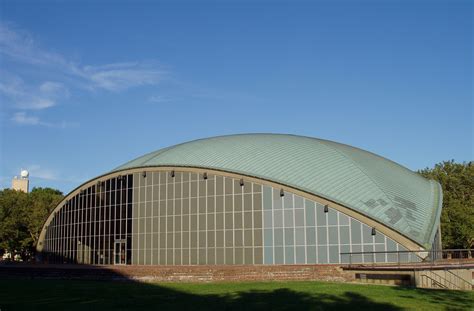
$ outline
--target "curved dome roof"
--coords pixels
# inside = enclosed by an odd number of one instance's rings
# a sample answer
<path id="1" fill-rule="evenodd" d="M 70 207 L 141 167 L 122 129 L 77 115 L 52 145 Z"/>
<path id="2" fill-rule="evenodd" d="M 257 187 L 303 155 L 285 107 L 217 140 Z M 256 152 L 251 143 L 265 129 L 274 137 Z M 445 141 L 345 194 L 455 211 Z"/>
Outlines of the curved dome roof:
<path id="1" fill-rule="evenodd" d="M 421 245 L 426 246 L 432 242 L 438 224 L 441 207 L 442 194 L 438 183 L 424 178 L 402 166 L 372 153 L 350 146 L 330 141 L 301 136 L 277 134 L 243 134 L 239 135 L 223 136 L 197 140 L 162 149 L 140 157 L 114 169 L 115 171 L 141 167 L 162 166 L 174 166 L 208 168 L 261 178 L 302 190 L 338 203 L 376 220 L 395 230 Z"/>

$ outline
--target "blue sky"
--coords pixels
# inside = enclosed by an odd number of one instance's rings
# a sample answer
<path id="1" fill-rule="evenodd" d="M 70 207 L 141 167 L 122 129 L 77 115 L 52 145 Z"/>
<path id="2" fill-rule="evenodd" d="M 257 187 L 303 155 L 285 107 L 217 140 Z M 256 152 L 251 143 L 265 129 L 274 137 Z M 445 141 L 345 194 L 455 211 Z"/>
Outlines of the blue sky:
<path id="1" fill-rule="evenodd" d="M 23 168 L 30 169 L 32 186 L 52 187 L 68 192 L 80 184 L 142 154 L 167 146 L 198 138 L 235 133 L 258 132 L 292 133 L 328 139 L 356 146 L 384 156 L 416 171 L 444 160 L 473 161 L 473 1 L 291 1 L 286 2 L 256 1 L 189 2 L 183 1 L 96 1 L 4 1 L 0 2 L 0 188 L 9 187 L 11 178 Z"/>

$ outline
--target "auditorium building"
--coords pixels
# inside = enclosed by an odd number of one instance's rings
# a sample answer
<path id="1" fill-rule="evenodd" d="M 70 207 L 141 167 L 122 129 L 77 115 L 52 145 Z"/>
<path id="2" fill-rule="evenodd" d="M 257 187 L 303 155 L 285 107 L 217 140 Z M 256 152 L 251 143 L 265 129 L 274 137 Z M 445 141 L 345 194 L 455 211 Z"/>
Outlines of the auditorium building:
<path id="1" fill-rule="evenodd" d="M 440 244 L 439 224 L 442 200 L 442 192 L 439 184 L 381 156 L 350 146 L 326 140 L 292 135 L 270 134 L 242 134 L 201 139 L 172 146 L 144 155 L 82 184 L 66 196 L 54 210 L 44 224 L 37 247 L 43 261 L 54 263 L 72 263 L 102 265 L 218 265 L 339 264 L 348 262 L 383 263 L 395 262 L 408 254 L 389 251 L 419 251 L 420 258 L 427 255 L 424 251 L 438 248 Z"/>

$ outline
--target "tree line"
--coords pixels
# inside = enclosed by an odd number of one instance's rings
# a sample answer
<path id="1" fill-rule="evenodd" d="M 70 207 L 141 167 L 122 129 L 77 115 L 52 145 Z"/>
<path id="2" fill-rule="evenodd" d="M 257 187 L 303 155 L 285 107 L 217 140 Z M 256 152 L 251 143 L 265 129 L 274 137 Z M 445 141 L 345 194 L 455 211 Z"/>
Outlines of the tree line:
<path id="1" fill-rule="evenodd" d="M 49 188 L 35 188 L 29 193 L 7 189 L 0 190 L 0 256 L 7 252 L 14 256 L 18 254 L 26 261 L 33 255 L 43 225 L 49 215 L 57 205 L 64 197 L 61 191 Z M 463 248 L 474 248 L 474 162 L 457 163 L 453 161 L 446 161 L 435 165 L 434 168 L 427 168 L 417 172 L 427 178 L 436 180 L 441 184 L 443 192 L 443 205 L 441 219 L 442 244 L 444 249 Z"/>
<path id="2" fill-rule="evenodd" d="M 442 244 L 444 249 L 454 249 L 458 248 L 465 249 L 469 249 L 474 248 L 474 162 L 457 163 L 452 160 L 437 164 L 432 168 L 427 168 L 419 171 L 418 173 L 427 178 L 436 180 L 441 184 L 443 192 L 443 205 L 441 217 L 441 228 Z"/>
<path id="3" fill-rule="evenodd" d="M 23 260 L 28 260 L 34 255 L 37 242 L 44 223 L 52 211 L 63 198 L 63 194 L 61 191 L 49 188 L 35 188 L 29 193 L 7 189 L 0 191 L 0 256 L 9 251 L 13 259 L 15 255 L 20 255 Z"/>

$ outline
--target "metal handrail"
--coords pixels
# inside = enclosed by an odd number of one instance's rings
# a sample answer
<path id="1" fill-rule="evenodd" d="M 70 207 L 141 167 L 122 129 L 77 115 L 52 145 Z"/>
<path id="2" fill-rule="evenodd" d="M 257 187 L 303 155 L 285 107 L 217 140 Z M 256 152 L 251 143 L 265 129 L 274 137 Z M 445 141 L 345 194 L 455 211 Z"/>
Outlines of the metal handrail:
<path id="1" fill-rule="evenodd" d="M 438 261 L 470 259 L 474 259 L 474 250 L 468 249 L 445 249 L 443 250 L 417 250 L 395 251 L 372 251 L 350 252 L 341 252 L 340 256 L 349 256 L 349 265 L 353 265 L 353 256 L 357 255 L 362 256 L 372 255 L 372 260 L 367 262 L 364 260 L 359 264 L 365 264 L 370 263 L 373 265 L 378 264 L 395 263 L 399 265 L 404 264 L 428 264 L 426 263 L 434 264 Z M 376 262 L 376 255 L 383 255 L 397 255 L 397 260 L 390 262 Z M 400 258 L 404 254 L 408 254 L 407 258 Z M 410 255 L 415 254 L 414 258 Z"/>
<path id="2" fill-rule="evenodd" d="M 447 272 L 452 275 L 457 279 L 463 282 L 467 285 L 472 288 L 473 284 L 472 283 L 468 281 L 456 274 L 449 270 L 444 270 Z"/>
<path id="3" fill-rule="evenodd" d="M 424 277 L 430 280 L 432 283 L 432 285 L 434 281 L 435 283 L 435 284 L 439 285 L 440 288 L 449 289 L 449 286 L 445 285 L 444 285 L 440 282 L 429 276 L 425 274 L 422 274 L 421 277 Z M 450 283 L 452 282 L 447 281 Z"/>
<path id="4" fill-rule="evenodd" d="M 459 252 L 463 251 L 468 252 L 472 252 L 474 255 L 474 249 L 446 249 L 442 250 L 434 250 L 436 251 L 430 250 L 420 250 L 392 251 L 374 251 L 354 252 L 342 252 L 339 254 L 370 254 L 375 253 L 373 254 L 382 253 L 430 253 L 451 252 Z"/>
<path id="5" fill-rule="evenodd" d="M 440 285 L 444 288 L 456 289 L 460 290 L 465 289 L 464 287 L 451 281 L 446 278 L 439 275 L 440 274 L 432 273 L 433 276 L 435 276 L 434 278 L 430 276 L 425 273 L 421 273 L 420 277 L 424 277 L 430 279 L 430 280 L 435 282 Z M 472 288 L 472 285 L 468 282 L 462 278 L 456 275 L 449 271 L 447 272 L 449 272 L 457 277 L 457 279 L 461 280 L 466 283 L 468 284 L 467 288 Z M 441 281 L 439 281 L 435 279 L 439 279 Z M 444 284 L 443 283 L 448 285 L 442 285 Z"/>

